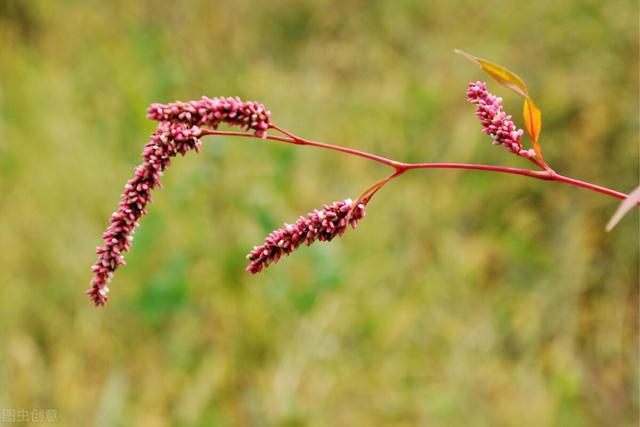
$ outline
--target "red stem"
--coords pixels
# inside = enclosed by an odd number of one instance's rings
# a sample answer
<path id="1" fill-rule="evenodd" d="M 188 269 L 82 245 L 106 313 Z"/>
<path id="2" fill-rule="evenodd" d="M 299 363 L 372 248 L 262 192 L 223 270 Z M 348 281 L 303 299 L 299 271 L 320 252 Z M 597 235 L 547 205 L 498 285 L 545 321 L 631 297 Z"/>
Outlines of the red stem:
<path id="1" fill-rule="evenodd" d="M 286 137 L 270 135 L 265 135 L 265 139 L 299 145 L 311 146 L 340 152 L 368 159 L 394 168 L 397 172 L 383 181 L 385 183 L 409 170 L 416 169 L 461 169 L 487 171 L 525 176 L 537 179 L 560 182 L 608 195 L 620 199 L 626 199 L 628 195 L 608 188 L 560 175 L 549 169 L 539 171 L 501 166 L 477 164 L 451 163 L 404 163 L 355 149 L 304 139 L 272 124 L 272 128 L 286 135 Z M 208 130 L 203 130 L 202 135 L 231 136 L 257 138 L 253 133 L 228 131 Z"/>
<path id="2" fill-rule="evenodd" d="M 605 187 L 560 175 L 554 172 L 542 171 L 537 171 L 499 166 L 455 163 L 417 163 L 415 164 L 406 164 L 406 170 L 417 169 L 465 169 L 489 171 L 519 175 L 521 175 L 543 180 L 561 182 L 598 192 L 620 199 L 626 199 L 628 195 Z"/>
<path id="3" fill-rule="evenodd" d="M 624 200 L 628 197 L 628 195 L 605 187 L 575 179 L 557 174 L 555 174 L 553 178 L 554 181 L 567 183 L 567 184 L 588 189 L 594 191 Z"/>
<path id="4" fill-rule="evenodd" d="M 545 171 L 536 171 L 532 170 L 500 166 L 479 164 L 451 163 L 413 163 L 411 164 L 404 164 L 402 169 L 406 170 L 417 169 L 462 169 L 486 171 L 505 173 L 526 176 L 538 179 L 547 180 L 553 180 L 552 175 Z"/>
<path id="5" fill-rule="evenodd" d="M 365 158 L 396 168 L 401 163 L 399 162 L 369 153 L 358 150 L 340 146 L 302 139 L 297 137 L 284 137 L 268 135 L 264 138 L 270 140 L 295 144 L 299 145 L 312 146 L 345 153 Z M 257 138 L 253 133 L 228 131 L 217 131 L 203 130 L 202 135 L 211 135 L 234 136 Z"/>

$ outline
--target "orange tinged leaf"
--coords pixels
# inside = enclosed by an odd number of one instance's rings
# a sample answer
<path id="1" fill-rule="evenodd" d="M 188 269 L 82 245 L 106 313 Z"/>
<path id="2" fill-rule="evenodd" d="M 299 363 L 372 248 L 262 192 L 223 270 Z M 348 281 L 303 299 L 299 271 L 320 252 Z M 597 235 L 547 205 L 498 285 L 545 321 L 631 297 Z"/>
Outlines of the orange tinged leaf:
<path id="1" fill-rule="evenodd" d="M 532 141 L 537 142 L 539 138 L 541 127 L 541 112 L 530 98 L 525 98 L 523 116 L 524 114 L 524 121 L 525 129 Z"/>
<path id="2" fill-rule="evenodd" d="M 472 55 L 466 52 L 456 49 L 454 51 L 480 66 L 486 73 L 501 84 L 526 98 L 528 95 L 528 90 L 526 85 L 520 77 L 511 71 L 499 65 L 484 59 Z"/>
<path id="3" fill-rule="evenodd" d="M 541 113 L 540 109 L 535 105 L 532 99 L 527 97 L 524 102 L 523 117 L 524 115 L 524 126 L 526 131 L 532 142 L 534 149 L 539 157 L 542 158 L 542 154 L 538 142 L 542 124 Z"/>

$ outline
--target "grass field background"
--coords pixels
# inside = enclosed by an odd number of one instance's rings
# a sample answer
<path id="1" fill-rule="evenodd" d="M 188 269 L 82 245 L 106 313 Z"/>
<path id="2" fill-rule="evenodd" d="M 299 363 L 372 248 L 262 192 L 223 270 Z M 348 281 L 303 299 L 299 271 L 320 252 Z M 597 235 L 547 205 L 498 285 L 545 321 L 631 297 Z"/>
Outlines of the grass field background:
<path id="1" fill-rule="evenodd" d="M 266 103 L 276 123 L 304 137 L 366 150 L 405 161 L 458 161 L 526 167 L 527 163 L 490 144 L 464 98 L 467 81 L 487 78 L 452 51 L 457 47 L 507 66 L 524 78 L 543 113 L 542 143 L 547 161 L 560 173 L 628 192 L 638 184 L 638 2 L 625 1 L 328 1 L 71 1 L 0 0 L 0 409 L 55 408 L 59 426 L 632 426 L 638 423 L 638 212 L 633 212 L 610 234 L 603 230 L 619 201 L 567 185 L 496 174 L 445 170 L 412 171 L 383 189 L 369 205 L 367 218 L 340 240 L 303 249 L 257 276 L 245 274 L 245 253 L 271 230 L 324 203 L 355 196 L 389 172 L 379 165 L 334 153 L 256 140 L 206 137 L 202 153 L 175 160 L 142 223 L 125 266 L 114 277 L 109 305 L 97 310 L 84 295 L 100 236 L 155 124 L 144 118 L 148 104 L 231 94 Z M 488 82 L 521 126 L 519 98 L 492 82 Z"/>

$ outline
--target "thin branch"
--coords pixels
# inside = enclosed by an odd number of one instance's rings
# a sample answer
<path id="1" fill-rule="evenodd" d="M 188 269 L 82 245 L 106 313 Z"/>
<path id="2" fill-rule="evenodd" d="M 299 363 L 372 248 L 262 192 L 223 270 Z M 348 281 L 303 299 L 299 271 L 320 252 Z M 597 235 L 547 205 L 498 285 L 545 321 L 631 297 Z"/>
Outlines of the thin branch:
<path id="1" fill-rule="evenodd" d="M 487 171 L 525 176 L 541 180 L 561 182 L 600 193 L 620 199 L 626 199 L 627 195 L 618 191 L 594 184 L 557 174 L 552 170 L 533 170 L 492 165 L 456 163 L 404 163 L 355 149 L 304 139 L 272 124 L 272 128 L 287 136 L 266 135 L 264 139 L 298 145 L 310 146 L 340 152 L 367 159 L 392 167 L 399 173 L 393 175 L 393 179 L 403 172 L 414 169 L 461 169 Z M 246 137 L 251 138 L 259 138 L 251 132 L 222 131 L 216 130 L 203 130 L 201 135 Z"/>

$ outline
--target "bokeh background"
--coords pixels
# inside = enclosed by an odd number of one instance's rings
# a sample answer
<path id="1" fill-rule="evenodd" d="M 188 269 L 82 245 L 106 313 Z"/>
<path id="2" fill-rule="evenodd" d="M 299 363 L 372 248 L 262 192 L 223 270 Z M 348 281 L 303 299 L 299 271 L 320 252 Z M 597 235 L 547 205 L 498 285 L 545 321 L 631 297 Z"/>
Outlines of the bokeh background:
<path id="1" fill-rule="evenodd" d="M 548 161 L 561 173 L 628 192 L 638 184 L 638 3 L 626 0 L 516 1 L 288 1 L 48 1 L 0 0 L 0 409 L 55 409 L 59 426 L 625 426 L 638 423 L 638 212 L 631 213 L 611 234 L 603 230 L 619 201 L 581 189 L 514 176 L 448 170 L 412 171 L 377 194 L 359 228 L 331 244 L 316 244 L 253 277 L 244 272 L 246 252 L 272 229 L 324 203 L 355 196 L 389 171 L 368 161 L 313 149 L 247 139 L 207 138 L 202 153 L 175 160 L 136 236 L 133 249 L 112 283 L 110 303 L 96 310 L 83 293 L 90 281 L 95 246 L 155 124 L 144 118 L 148 104 L 230 94 L 267 104 L 276 123 L 302 136 L 370 151 L 406 161 L 458 161 L 520 166 L 528 164 L 489 144 L 464 97 L 467 81 L 485 78 L 477 68 L 452 52 L 457 47 L 510 67 L 525 79 L 544 116 L 542 143 Z M 520 99 L 492 82 L 488 83 L 520 122 Z"/>

